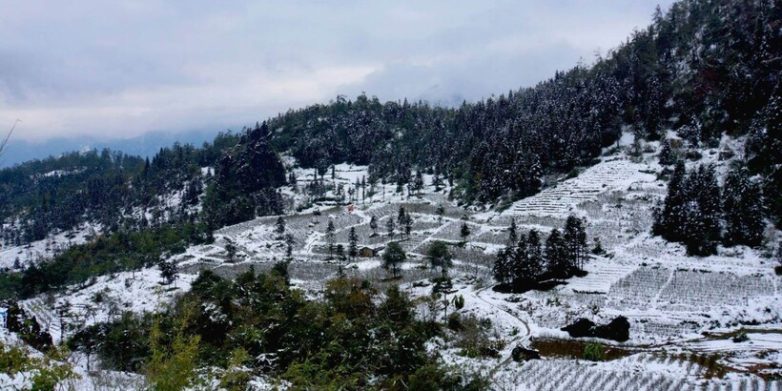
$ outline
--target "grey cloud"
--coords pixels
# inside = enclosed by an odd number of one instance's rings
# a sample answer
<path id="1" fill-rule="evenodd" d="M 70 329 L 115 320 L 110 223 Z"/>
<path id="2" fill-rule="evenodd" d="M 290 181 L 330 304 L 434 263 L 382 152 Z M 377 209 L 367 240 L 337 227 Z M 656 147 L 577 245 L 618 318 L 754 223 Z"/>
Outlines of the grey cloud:
<path id="1" fill-rule="evenodd" d="M 447 104 L 485 97 L 532 84 L 551 76 L 555 70 L 573 66 L 580 57 L 589 62 L 595 49 L 607 50 L 623 41 L 636 26 L 642 27 L 650 22 L 654 3 L 638 0 L 471 1 L 463 0 L 418 2 L 396 1 L 327 1 L 303 0 L 245 1 L 241 0 L 169 2 L 148 0 L 125 2 L 86 0 L 77 2 L 0 0 L 0 127 L 20 116 L 25 122 L 17 137 L 37 140 L 85 135 L 125 138 L 156 130 L 199 129 L 206 125 L 224 128 L 250 123 L 289 108 L 328 100 L 339 94 L 367 93 L 385 99 L 420 99 Z M 662 0 L 665 7 L 673 0 Z"/>

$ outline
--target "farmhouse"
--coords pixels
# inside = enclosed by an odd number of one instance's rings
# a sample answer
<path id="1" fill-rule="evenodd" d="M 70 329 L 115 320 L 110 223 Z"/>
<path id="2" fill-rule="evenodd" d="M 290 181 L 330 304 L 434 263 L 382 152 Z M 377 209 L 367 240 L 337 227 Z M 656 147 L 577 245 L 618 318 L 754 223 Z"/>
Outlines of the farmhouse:
<path id="1" fill-rule="evenodd" d="M 363 257 L 372 257 L 379 256 L 382 251 L 385 248 L 382 246 L 373 247 L 365 246 L 361 246 L 358 250 L 358 256 Z"/>

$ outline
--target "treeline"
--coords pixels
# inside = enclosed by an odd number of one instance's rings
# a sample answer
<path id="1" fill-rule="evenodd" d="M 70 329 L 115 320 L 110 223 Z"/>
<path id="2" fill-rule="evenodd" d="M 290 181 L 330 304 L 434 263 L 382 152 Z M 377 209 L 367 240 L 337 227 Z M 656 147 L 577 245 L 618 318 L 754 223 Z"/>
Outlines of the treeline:
<path id="1" fill-rule="evenodd" d="M 587 238 L 585 227 L 585 221 L 574 216 L 569 216 L 562 231 L 556 228 L 551 231 L 544 244 L 538 231 L 534 229 L 530 230 L 527 234 L 518 236 L 515 220 L 512 220 L 509 230 L 509 245 L 499 251 L 493 269 L 494 276 L 499 284 L 498 289 L 516 292 L 522 292 L 527 290 L 545 288 L 543 282 L 555 279 L 566 279 L 576 275 L 582 275 L 584 263 L 588 259 Z"/>
<path id="2" fill-rule="evenodd" d="M 727 246 L 744 245 L 755 247 L 761 245 L 765 228 L 762 185 L 750 177 L 749 171 L 743 162 L 735 162 L 728 173 L 723 186 L 719 186 L 714 167 L 702 165 L 687 172 L 684 163 L 679 161 L 672 172 L 667 195 L 662 206 L 655 211 L 655 220 L 652 232 L 670 241 L 679 242 L 686 246 L 688 254 L 702 256 L 716 254 L 718 244 L 722 243 Z"/>
<path id="3" fill-rule="evenodd" d="M 341 278 L 327 282 L 323 300 L 308 300 L 300 291 L 289 288 L 285 265 L 278 265 L 271 272 L 257 275 L 251 270 L 231 281 L 220 278 L 206 270 L 194 282 L 191 290 L 165 313 L 140 317 L 127 315 L 113 323 L 93 326 L 81 332 L 70 341 L 71 347 L 84 352 L 97 352 L 105 367 L 117 370 L 142 372 L 156 389 L 182 389 L 194 384 L 203 367 L 217 368 L 209 376 L 224 389 L 246 389 L 252 377 L 261 375 L 289 382 L 294 389 L 399 390 L 478 390 L 487 387 L 483 379 L 463 377 L 444 368 L 426 349 L 426 340 L 440 333 L 441 324 L 415 318 L 413 302 L 394 285 L 382 295 L 367 282 L 354 279 Z"/>

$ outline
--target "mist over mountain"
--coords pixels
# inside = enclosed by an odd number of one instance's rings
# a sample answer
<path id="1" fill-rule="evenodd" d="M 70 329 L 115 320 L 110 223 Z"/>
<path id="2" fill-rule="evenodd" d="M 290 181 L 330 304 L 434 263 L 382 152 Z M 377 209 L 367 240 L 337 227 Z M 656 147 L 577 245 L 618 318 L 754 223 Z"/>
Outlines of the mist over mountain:
<path id="1" fill-rule="evenodd" d="M 147 133 L 137 137 L 125 139 L 102 139 L 94 137 L 56 138 L 38 142 L 22 140 L 11 137 L 0 160 L 0 167 L 10 167 L 29 160 L 42 159 L 52 156 L 56 157 L 68 152 L 109 149 L 141 157 L 152 157 L 162 148 L 171 146 L 175 143 L 188 144 L 199 146 L 205 142 L 211 142 L 219 131 L 216 130 L 193 130 L 195 131 L 172 132 L 159 131 Z"/>

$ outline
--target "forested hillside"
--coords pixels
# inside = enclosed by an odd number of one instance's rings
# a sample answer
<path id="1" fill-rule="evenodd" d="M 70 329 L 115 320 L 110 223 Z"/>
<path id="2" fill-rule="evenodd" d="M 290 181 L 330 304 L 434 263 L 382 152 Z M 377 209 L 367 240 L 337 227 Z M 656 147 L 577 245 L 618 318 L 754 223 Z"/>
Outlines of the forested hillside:
<path id="1" fill-rule="evenodd" d="M 658 8 L 651 26 L 635 32 L 628 41 L 590 65 L 579 65 L 539 84 L 455 108 L 434 107 L 424 102 L 385 102 L 363 95 L 353 100 L 341 97 L 327 104 L 319 104 L 281 114 L 236 135 L 222 135 L 200 148 L 178 145 L 164 149 L 149 162 L 115 153 L 72 154 L 0 171 L 2 217 L 8 225 L 5 243 L 22 243 L 41 239 L 54 229 L 65 230 L 83 221 L 99 223 L 110 232 L 120 227 L 138 227 L 188 219 L 206 222 L 211 229 L 281 210 L 282 203 L 274 188 L 284 184 L 286 176 L 276 154 L 291 153 L 303 167 L 316 167 L 323 173 L 331 165 L 344 162 L 370 165 L 371 181 L 413 182 L 416 171 L 432 173 L 457 185 L 453 195 L 461 201 L 494 203 L 500 198 L 512 200 L 539 192 L 545 175 L 566 173 L 577 166 L 589 165 L 602 149 L 615 143 L 624 128 L 652 141 L 672 130 L 695 145 L 715 143 L 723 133 L 750 135 L 747 148 L 750 173 L 763 175 L 767 209 L 778 223 L 782 217 L 782 197 L 776 189 L 782 188 L 782 147 L 780 115 L 782 52 L 782 8 L 770 0 L 738 1 L 685 0 L 674 4 L 664 15 Z M 206 191 L 205 213 L 184 209 L 133 214 L 133 208 L 148 209 L 180 190 L 184 206 L 197 204 L 202 192 Z M 213 167 L 216 179 L 210 180 L 204 167 Z"/>
<path id="2" fill-rule="evenodd" d="M 689 0 L 675 3 L 665 15 L 658 8 L 652 26 L 634 33 L 627 42 L 596 61 L 593 66 L 577 66 L 533 87 L 516 90 L 475 103 L 466 103 L 457 109 L 432 107 L 425 103 L 386 102 L 360 95 L 354 102 L 341 97 L 326 105 L 316 105 L 283 114 L 269 121 L 269 126 L 275 130 L 274 143 L 279 150 L 289 150 L 304 165 L 323 168 L 342 161 L 370 165 L 374 176 L 402 182 L 411 181 L 413 170 L 421 169 L 451 178 L 461 185 L 458 195 L 466 200 L 494 201 L 499 196 L 523 197 L 539 190 L 541 174 L 566 172 L 578 165 L 585 165 L 618 138 L 624 125 L 646 139 L 657 140 L 670 128 L 694 143 L 715 143 L 724 132 L 735 135 L 751 133 L 750 152 L 755 155 L 753 170 L 766 176 L 768 189 L 780 189 L 780 135 L 779 122 L 780 70 L 782 66 L 782 9 L 771 0 L 743 1 Z M 768 200 L 778 220 L 782 215 L 778 198 Z"/>
<path id="3" fill-rule="evenodd" d="M 28 384 L 34 389 L 158 389 L 530 390 L 579 390 L 782 389 L 782 296 L 778 290 L 782 268 L 782 178 L 782 6 L 777 0 L 681 0 L 615 49 L 588 65 L 580 64 L 538 84 L 451 108 L 404 100 L 385 102 L 366 94 L 287 111 L 199 146 L 175 144 L 148 160 L 109 150 L 67 154 L 0 170 L 0 308 L 7 310 L 9 329 L 0 327 L 0 388 Z M 46 375 L 51 386 L 37 387 Z"/>

